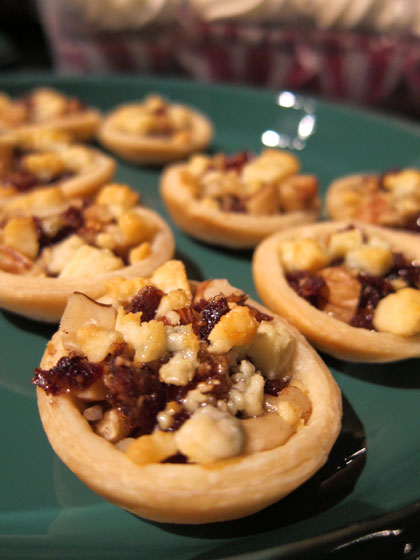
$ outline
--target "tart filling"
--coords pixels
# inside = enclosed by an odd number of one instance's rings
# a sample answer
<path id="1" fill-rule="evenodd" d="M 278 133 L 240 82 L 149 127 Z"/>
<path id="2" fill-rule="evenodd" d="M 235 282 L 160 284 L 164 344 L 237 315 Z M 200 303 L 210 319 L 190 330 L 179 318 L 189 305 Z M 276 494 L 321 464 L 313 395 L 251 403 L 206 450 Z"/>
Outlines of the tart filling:
<path id="1" fill-rule="evenodd" d="M 30 130 L 42 128 L 53 128 L 67 131 L 71 133 L 75 139 L 88 140 L 93 137 L 100 122 L 100 114 L 94 109 L 87 107 L 81 100 L 66 95 L 52 88 L 44 87 L 35 89 L 20 97 L 14 99 L 5 93 L 0 93 L 0 132 L 4 132 L 16 130 Z"/>
<path id="2" fill-rule="evenodd" d="M 153 519 L 181 522 L 202 522 L 229 519 L 255 511 L 275 501 L 309 477 L 325 460 L 339 430 L 341 413 L 339 390 L 325 367 L 298 334 L 285 321 L 271 315 L 223 280 L 206 281 L 191 288 L 181 262 L 169 261 L 155 272 L 150 279 L 115 279 L 108 284 L 107 304 L 95 302 L 79 292 L 70 297 L 59 328 L 34 376 L 42 419 L 53 446 L 75 472 L 99 493 L 132 511 Z M 80 444 L 85 447 L 84 433 L 110 451 L 109 462 L 119 461 L 122 471 L 112 473 L 120 495 L 110 495 L 107 481 L 90 480 L 85 470 L 95 469 L 99 479 L 106 464 L 88 465 L 92 457 L 81 458 L 77 449 L 74 458 L 56 430 L 62 406 L 73 408 L 84 426 Z M 299 442 L 306 439 L 313 429 L 319 431 L 318 452 L 299 448 Z M 127 501 L 127 476 L 134 477 L 137 494 Z M 290 460 L 271 456 L 281 449 L 280 455 L 290 447 Z M 241 489 L 249 477 L 255 491 L 245 490 L 245 502 Z M 284 481 L 278 471 L 283 469 L 288 472 Z M 311 375 L 319 378 L 315 390 Z M 156 477 L 146 491 L 155 468 Z M 156 493 L 149 503 L 147 493 Z M 294 482 L 293 468 L 299 471 Z"/>
<path id="3" fill-rule="evenodd" d="M 416 231 L 420 231 L 420 171 L 413 168 L 405 168 L 400 170 L 388 171 L 382 174 L 363 174 L 344 177 L 333 182 L 328 189 L 326 200 L 327 212 L 332 219 L 338 220 L 355 219 L 361 221 L 383 226 L 399 228 Z"/>
<path id="4" fill-rule="evenodd" d="M 106 147 L 128 160 L 137 163 L 163 163 L 183 158 L 193 152 L 206 148 L 212 137 L 213 133 L 211 124 L 207 118 L 192 107 L 170 102 L 157 94 L 146 97 L 143 101 L 123 105 L 111 112 L 104 121 L 99 132 L 99 138 Z"/>
<path id="5" fill-rule="evenodd" d="M 18 196 L 33 190 L 58 185 L 66 196 L 83 196 L 91 194 L 103 184 L 111 179 L 115 170 L 115 163 L 111 158 L 88 146 L 72 144 L 70 136 L 63 131 L 42 129 L 24 133 L 16 133 L 0 139 L 0 206 Z"/>
<path id="6" fill-rule="evenodd" d="M 164 173 L 161 184 L 162 195 L 175 222 L 183 229 L 192 235 L 202 240 L 228 246 L 251 247 L 264 237 L 274 231 L 294 225 L 315 220 L 319 213 L 320 203 L 318 195 L 318 183 L 314 175 L 299 175 L 299 161 L 291 154 L 283 150 L 266 149 L 258 157 L 244 152 L 230 156 L 219 154 L 215 156 L 195 155 L 185 164 L 172 166 Z"/>
<path id="7" fill-rule="evenodd" d="M 287 235 L 274 237 L 258 248 L 254 258 L 254 278 L 261 297 L 270 308 L 281 311 L 320 348 L 340 357 L 381 361 L 420 355 L 420 243 L 413 234 L 395 232 L 376 227 L 327 222 L 303 229 L 296 229 Z M 258 269 L 269 257 L 273 262 L 264 279 L 263 271 Z M 271 267 L 274 271 L 274 276 L 270 273 Z"/>
<path id="8" fill-rule="evenodd" d="M 92 295 L 104 289 L 100 280 L 116 273 L 126 275 L 138 274 L 141 269 L 151 271 L 172 256 L 174 248 L 173 237 L 166 223 L 154 212 L 138 206 L 139 195 L 127 186 L 120 184 L 108 184 L 92 199 L 66 198 L 59 187 L 35 191 L 15 200 L 0 211 L 0 303 L 4 308 L 33 316 L 29 299 L 40 292 L 39 297 L 45 298 L 45 316 L 42 310 L 40 318 L 49 319 L 48 289 L 51 289 L 50 300 L 51 306 L 55 296 L 61 299 L 57 307 L 51 310 L 53 321 L 58 319 L 65 303 L 65 299 L 73 290 L 83 286 Z"/>
<path id="9" fill-rule="evenodd" d="M 420 335 L 420 262 L 407 260 L 402 253 L 393 252 L 390 244 L 379 237 L 363 235 L 361 228 L 351 228 L 333 233 L 324 240 L 302 239 L 281 243 L 279 249 L 282 262 L 289 284 L 299 296 L 303 297 L 318 309 L 353 326 L 406 336 Z"/>

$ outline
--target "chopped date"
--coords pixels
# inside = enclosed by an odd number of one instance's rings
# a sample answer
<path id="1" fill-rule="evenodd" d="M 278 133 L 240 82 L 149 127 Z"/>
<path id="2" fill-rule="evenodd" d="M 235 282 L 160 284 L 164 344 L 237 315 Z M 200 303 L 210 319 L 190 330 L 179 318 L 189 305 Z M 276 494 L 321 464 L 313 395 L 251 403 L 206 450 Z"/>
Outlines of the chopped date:
<path id="1" fill-rule="evenodd" d="M 367 308 L 359 309 L 350 321 L 350 325 L 357 328 L 362 328 L 370 330 L 374 329 L 372 321 L 373 319 L 374 308 L 365 307 Z"/>
<path id="2" fill-rule="evenodd" d="M 82 210 L 73 206 L 71 206 L 61 214 L 59 218 L 59 226 L 58 230 L 51 234 L 49 233 L 43 228 L 42 221 L 38 219 L 37 223 L 39 235 L 39 243 L 41 248 L 57 243 L 79 230 L 83 227 L 84 221 Z"/>
<path id="3" fill-rule="evenodd" d="M 394 253 L 394 264 L 392 268 L 389 272 L 387 276 L 388 279 L 401 278 L 407 282 L 408 286 L 416 288 L 420 287 L 420 266 L 414 264 L 410 262 L 400 253 Z"/>
<path id="4" fill-rule="evenodd" d="M 229 373 L 229 366 L 228 357 L 224 355 L 219 355 L 213 356 L 204 352 L 203 354 L 199 353 L 199 364 L 195 372 L 194 378 L 186 386 L 166 385 L 166 402 L 173 401 L 181 403 L 189 391 L 193 390 L 200 383 L 206 382 L 212 385 L 212 389 L 207 393 L 218 398 L 223 398 L 228 392 L 232 386 L 232 382 Z"/>
<path id="5" fill-rule="evenodd" d="M 369 308 L 374 309 L 377 305 L 379 301 L 387 295 L 394 292 L 395 290 L 391 283 L 385 278 L 378 276 L 370 276 L 364 273 L 358 273 L 358 279 L 362 286 L 360 296 L 358 309 Z"/>
<path id="6" fill-rule="evenodd" d="M 180 386 L 172 384 L 164 384 L 165 392 L 165 398 L 166 402 L 174 401 L 178 403 L 182 403 L 187 393 L 191 390 L 195 388 L 197 384 L 197 380 L 193 378 L 193 380 L 187 383 L 186 385 Z"/>
<path id="7" fill-rule="evenodd" d="M 172 423 L 171 426 L 165 431 L 177 431 L 183 424 L 191 415 L 187 410 L 183 409 L 183 410 L 175 414 L 174 414 Z"/>
<path id="8" fill-rule="evenodd" d="M 162 463 L 175 463 L 180 464 L 187 463 L 187 458 L 184 454 L 180 453 L 178 453 L 176 454 L 171 456 L 162 461 Z"/>
<path id="9" fill-rule="evenodd" d="M 265 379 L 264 389 L 264 393 L 274 396 L 278 396 L 283 389 L 289 384 L 289 379 L 287 378 L 283 378 L 281 379 L 275 379 L 271 380 L 269 379 Z"/>
<path id="10" fill-rule="evenodd" d="M 199 359 L 200 361 L 196 372 L 196 376 L 199 382 L 207 380 L 216 377 L 220 379 L 229 377 L 229 361 L 228 356 L 223 354 L 213 355 L 203 352 L 203 354 L 199 354 Z"/>
<path id="11" fill-rule="evenodd" d="M 273 317 L 265 313 L 260 311 L 256 308 L 250 305 L 246 304 L 250 312 L 253 316 L 258 322 L 267 321 L 272 321 Z"/>
<path id="12" fill-rule="evenodd" d="M 151 433 L 156 425 L 156 416 L 159 411 L 165 409 L 166 399 L 164 384 L 160 382 L 157 371 L 145 365 L 137 366 L 121 364 L 114 356 L 110 356 L 105 362 L 103 379 L 107 390 L 107 401 L 125 417 L 130 431 L 137 436 Z"/>
<path id="13" fill-rule="evenodd" d="M 72 357 L 66 356 L 61 358 L 55 366 L 48 370 L 44 370 L 36 367 L 32 383 L 45 390 L 47 394 L 57 395 L 62 394 L 71 390 L 85 390 L 98 380 L 103 375 L 103 369 L 101 365 L 89 362 L 85 357 L 79 356 Z"/>
<path id="14" fill-rule="evenodd" d="M 234 303 L 240 306 L 246 306 L 249 310 L 253 316 L 258 322 L 265 321 L 272 321 L 273 317 L 265 313 L 260 311 L 256 308 L 246 302 L 248 295 L 242 292 L 240 293 L 232 293 L 225 296 L 228 303 Z M 224 297 L 221 293 L 220 296 Z M 203 303 L 206 300 L 202 300 Z"/>
<path id="15" fill-rule="evenodd" d="M 232 382 L 230 376 L 229 360 L 227 355 L 214 355 L 204 354 L 203 356 L 199 356 L 200 361 L 195 374 L 195 379 L 196 383 L 206 382 L 213 386 L 209 394 L 214 395 L 217 399 L 222 399 L 226 396 L 232 385 Z"/>
<path id="16" fill-rule="evenodd" d="M 357 276 L 362 285 L 361 294 L 357 311 L 350 323 L 352 326 L 369 329 L 374 329 L 372 322 L 374 311 L 380 300 L 395 291 L 390 281 L 397 278 L 403 278 L 410 287 L 419 287 L 420 279 L 420 267 L 412 264 L 400 253 L 394 253 L 394 262 L 393 266 L 386 277 L 372 276 L 362 273 Z"/>
<path id="17" fill-rule="evenodd" d="M 22 169 L 13 171 L 1 180 L 1 186 L 6 187 L 12 186 L 20 192 L 24 192 L 29 190 L 38 184 L 38 180 L 35 174 L 28 171 Z"/>
<path id="18" fill-rule="evenodd" d="M 145 286 L 135 295 L 125 310 L 133 313 L 142 312 L 141 321 L 149 321 L 153 319 L 160 302 L 163 296 L 163 292 L 157 288 L 150 286 Z"/>
<path id="19" fill-rule="evenodd" d="M 286 278 L 289 284 L 298 295 L 303 298 L 316 307 L 317 307 L 318 300 L 321 290 L 326 284 L 325 280 L 320 276 L 314 273 L 311 273 L 307 271 L 294 271 L 286 275 Z"/>
<path id="20" fill-rule="evenodd" d="M 246 164 L 252 159 L 252 154 L 249 152 L 243 151 L 236 154 L 230 155 L 225 155 L 223 161 L 224 169 L 228 170 L 232 169 L 239 172 L 244 166 Z"/>
<path id="21" fill-rule="evenodd" d="M 200 318 L 195 326 L 195 330 L 201 339 L 208 341 L 208 337 L 211 331 L 223 315 L 229 312 L 230 309 L 226 297 L 221 295 L 218 295 L 207 301 L 200 300 L 197 304 L 194 305 L 194 309 L 200 313 Z"/>

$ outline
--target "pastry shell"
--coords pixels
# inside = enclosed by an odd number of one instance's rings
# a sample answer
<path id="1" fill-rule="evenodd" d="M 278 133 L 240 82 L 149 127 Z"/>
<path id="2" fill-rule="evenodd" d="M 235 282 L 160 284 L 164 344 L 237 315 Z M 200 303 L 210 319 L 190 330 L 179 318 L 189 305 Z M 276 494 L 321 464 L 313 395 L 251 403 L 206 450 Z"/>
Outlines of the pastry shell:
<path id="1" fill-rule="evenodd" d="M 173 256 L 175 248 L 175 241 L 171 230 L 166 221 L 154 211 L 139 206 L 135 209 L 139 216 L 144 218 L 156 228 L 150 244 L 151 254 L 138 262 L 107 273 L 80 278 L 65 278 L 41 277 L 13 274 L 8 272 L 0 271 L 0 307 L 33 319 L 48 322 L 59 322 L 68 298 L 75 291 L 80 291 L 91 297 L 96 299 L 102 296 L 106 289 L 106 281 L 113 277 L 133 277 L 150 275 L 154 270 Z"/>
<path id="2" fill-rule="evenodd" d="M 86 107 L 78 111 L 72 112 L 54 116 L 50 118 L 36 122 L 25 121 L 8 124 L 2 121 L 0 125 L 0 134 L 16 131 L 27 133 L 31 133 L 38 130 L 52 129 L 63 131 L 70 134 L 75 141 L 89 141 L 94 137 L 101 122 L 102 118 L 102 114 L 96 109 L 92 107 Z M 36 88 L 29 93 L 32 95 L 41 92 L 50 92 L 54 95 L 58 92 L 52 88 Z M 13 104 L 12 98 L 9 103 Z M 62 94 L 64 98 L 67 96 Z"/>
<path id="3" fill-rule="evenodd" d="M 353 174 L 335 179 L 328 187 L 325 198 L 325 207 L 327 216 L 332 220 L 337 221 L 351 219 L 358 219 L 354 214 L 357 207 L 343 201 L 343 194 L 348 191 L 358 192 L 362 183 L 367 177 L 374 177 L 374 174 Z"/>
<path id="4" fill-rule="evenodd" d="M 252 263 L 254 283 L 261 299 L 272 311 L 283 315 L 318 349 L 340 359 L 363 362 L 390 362 L 420 356 L 420 336 L 406 337 L 393 334 L 354 327 L 327 314 L 313 306 L 295 292 L 288 282 L 281 263 L 278 249 L 280 242 L 305 237 L 319 239 L 339 230 L 347 228 L 351 225 L 358 227 L 369 235 L 375 235 L 389 242 L 392 250 L 399 252 L 414 260 L 420 258 L 420 239 L 416 234 L 392 230 L 387 228 L 354 222 L 322 222 L 315 224 L 296 228 L 273 235 L 263 241 L 255 250 Z"/>
<path id="5" fill-rule="evenodd" d="M 325 462 L 340 430 L 341 422 L 341 393 L 333 377 L 319 356 L 299 333 L 281 317 L 274 318 L 296 336 L 297 346 L 293 367 L 293 377 L 304 389 L 312 404 L 312 412 L 306 424 L 280 446 L 269 450 L 209 464 L 188 464 L 160 463 L 140 465 L 134 463 L 122 452 L 94 432 L 79 410 L 77 399 L 69 395 L 51 396 L 37 387 L 38 406 L 44 428 L 52 447 L 68 467 L 93 490 L 111 502 L 139 516 L 161 522 L 197 524 L 235 519 L 256 512 L 284 497 L 314 474 Z M 51 368 L 64 353 L 59 331 L 53 337 L 47 347 L 41 363 L 42 369 Z M 251 304 L 263 311 L 268 311 L 250 299 Z"/>
<path id="6" fill-rule="evenodd" d="M 93 108 L 88 108 L 82 112 L 61 116 L 42 123 L 24 124 L 18 127 L 19 132 L 32 132 L 38 130 L 49 129 L 59 130 L 71 134 L 75 141 L 86 142 L 93 139 L 100 125 L 102 118 L 101 112 Z"/>
<path id="7" fill-rule="evenodd" d="M 377 173 L 357 173 L 337 178 L 329 186 L 326 193 L 325 201 L 326 215 L 333 220 L 356 220 L 382 226 L 418 231 L 419 226 L 417 222 L 420 212 L 420 172 L 415 169 L 401 169 L 401 173 L 411 175 L 408 180 L 401 180 L 402 193 L 395 196 L 391 191 L 381 187 L 381 175 Z M 417 188 L 413 188 L 413 174 L 415 182 L 417 178 Z M 398 176 L 399 171 L 390 173 Z M 386 179 L 387 172 L 383 175 Z"/>
<path id="8" fill-rule="evenodd" d="M 180 163 L 172 165 L 165 169 L 161 177 L 160 188 L 161 195 L 172 219 L 176 225 L 191 236 L 208 243 L 227 247 L 240 249 L 253 248 L 263 239 L 276 231 L 287 229 L 301 224 L 315 221 L 320 213 L 318 209 L 310 209 L 278 214 L 259 216 L 244 213 L 228 212 L 206 206 L 199 200 L 194 197 L 188 185 L 183 178 L 186 164 Z"/>
<path id="9" fill-rule="evenodd" d="M 170 137 L 134 134 L 119 130 L 115 125 L 122 111 L 132 107 L 136 107 L 137 103 L 129 103 L 117 107 L 105 117 L 99 129 L 98 134 L 99 141 L 109 150 L 123 159 L 136 164 L 162 164 L 186 158 L 189 154 L 206 148 L 212 139 L 213 133 L 213 127 L 208 118 L 194 108 L 176 104 L 172 106 L 187 109 L 191 118 L 191 130 L 189 136 L 183 140 Z"/>
<path id="10" fill-rule="evenodd" d="M 75 172 L 73 176 L 55 183 L 66 198 L 75 197 L 87 197 L 93 194 L 103 185 L 111 180 L 115 174 L 116 166 L 115 160 L 108 155 L 95 148 L 85 145 L 71 144 L 66 148 L 61 148 L 62 150 L 80 148 L 88 151 L 91 157 L 88 164 Z M 13 133 L 0 138 L 0 167 L 2 167 L 2 163 L 12 157 L 13 147 L 19 146 L 21 133 Z M 51 185 L 42 186 L 41 184 L 21 194 L 13 194 L 9 196 L 2 196 L 0 186 L 0 207 L 11 204 L 13 205 L 16 201 L 23 200 L 27 192 L 32 192 L 35 190 L 50 189 Z"/>

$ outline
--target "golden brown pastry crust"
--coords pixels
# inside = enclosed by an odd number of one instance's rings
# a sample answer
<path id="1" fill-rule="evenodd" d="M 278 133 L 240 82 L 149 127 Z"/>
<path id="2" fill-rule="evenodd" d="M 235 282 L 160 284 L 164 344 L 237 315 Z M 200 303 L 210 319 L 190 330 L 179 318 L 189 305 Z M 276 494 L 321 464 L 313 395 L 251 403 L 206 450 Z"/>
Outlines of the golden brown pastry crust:
<path id="1" fill-rule="evenodd" d="M 356 219 L 355 212 L 357 207 L 353 207 L 348 202 L 347 205 L 343 199 L 343 193 L 350 190 L 351 191 L 359 190 L 360 186 L 368 174 L 352 174 L 335 180 L 328 186 L 325 198 L 326 215 L 332 220 L 339 221 L 343 220 Z M 368 176 L 372 177 L 375 175 L 371 174 Z"/>
<path id="2" fill-rule="evenodd" d="M 38 130 L 53 129 L 63 131 L 69 133 L 75 141 L 90 141 L 95 135 L 102 119 L 102 115 L 97 109 L 90 107 L 86 107 L 81 110 L 62 114 L 59 114 L 38 122 L 31 122 L 26 119 L 18 119 L 14 122 L 0 119 L 0 134 L 15 131 L 26 133 L 31 133 Z M 29 93 L 29 95 L 36 95 L 40 92 L 50 92 L 54 95 L 58 95 L 66 99 L 65 95 L 60 93 L 52 88 L 36 88 Z M 12 110 L 14 101 L 11 98 L 7 101 L 12 104 Z M 8 96 L 3 96 L 4 100 Z"/>
<path id="3" fill-rule="evenodd" d="M 68 198 L 75 197 L 88 197 L 95 193 L 100 187 L 111 180 L 115 174 L 116 164 L 115 160 L 106 154 L 92 147 L 83 145 L 73 144 L 68 149 L 80 148 L 87 151 L 90 155 L 90 160 L 88 164 L 78 171 L 75 171 L 73 176 L 66 179 L 61 180 L 58 185 L 64 196 Z M 20 144 L 21 133 L 12 133 L 0 138 L 0 167 L 1 169 L 10 157 L 14 146 Z M 0 208 L 13 203 L 19 199 L 22 200 L 29 191 L 21 194 L 16 194 L 4 195 L 1 191 L 0 186 Z M 40 185 L 30 189 L 30 193 L 36 190 L 47 189 L 51 188 L 51 185 L 44 186 Z"/>
<path id="4" fill-rule="evenodd" d="M 161 195 L 173 220 L 183 231 L 200 240 L 208 243 L 235 248 L 252 248 L 263 239 L 274 232 L 317 220 L 319 209 L 311 209 L 295 211 L 289 213 L 258 216 L 245 213 L 227 212 L 206 206 L 193 196 L 191 190 L 183 179 L 183 174 L 186 168 L 185 164 L 173 164 L 164 171 L 161 179 L 160 188 Z"/>
<path id="5" fill-rule="evenodd" d="M 420 175 L 417 169 L 404 169 L 399 171 L 384 173 L 382 177 L 379 173 L 358 173 L 345 176 L 335 179 L 328 187 L 325 199 L 326 215 L 333 220 L 356 220 L 381 226 L 417 230 L 416 221 L 420 213 Z M 392 189 L 383 187 L 382 182 L 386 181 L 386 177 L 402 177 L 407 174 L 412 176 L 408 178 L 408 185 L 406 179 L 399 180 L 401 187 Z M 417 181 L 417 186 L 412 184 Z"/>
<path id="6" fill-rule="evenodd" d="M 420 336 L 405 337 L 383 332 L 372 331 L 362 328 L 355 328 L 319 310 L 297 294 L 288 283 L 279 256 L 279 242 L 304 237 L 320 238 L 349 226 L 349 222 L 322 222 L 278 233 L 269 237 L 258 246 L 253 257 L 253 277 L 258 294 L 267 307 L 284 316 L 320 350 L 339 358 L 352 361 L 379 362 L 387 362 L 420 356 Z M 370 225 L 351 222 L 370 235 L 377 235 L 390 243 L 392 249 L 414 259 L 418 259 L 420 255 L 420 240 L 417 234 L 397 231 Z"/>
<path id="7" fill-rule="evenodd" d="M 44 123 L 23 124 L 18 127 L 19 132 L 25 133 L 43 129 L 51 129 L 63 131 L 71 134 L 74 140 L 77 141 L 85 142 L 93 139 L 101 122 L 102 116 L 98 110 L 91 108 L 89 108 L 77 115 L 77 113 L 54 118 Z"/>
<path id="8" fill-rule="evenodd" d="M 312 412 L 306 424 L 284 444 L 277 448 L 210 464 L 184 464 L 164 463 L 141 465 L 135 464 L 112 444 L 96 434 L 79 411 L 76 400 L 68 395 L 53 397 L 48 395 L 41 389 L 37 388 L 38 404 L 43 425 L 52 446 L 67 466 L 91 488 L 108 500 L 140 516 L 162 522 L 198 524 L 233 519 L 253 513 L 277 501 L 300 485 L 323 465 L 339 432 L 341 423 L 341 395 L 336 383 L 321 359 L 298 332 L 281 318 L 275 318 L 292 332 L 297 342 L 296 354 L 293 365 L 293 377 L 304 389 L 311 402 Z M 42 369 L 51 368 L 64 353 L 59 333 L 56 333 L 48 345 L 41 363 Z M 251 304 L 264 311 L 263 307 L 249 300 Z"/>
<path id="9" fill-rule="evenodd" d="M 194 152 L 205 149 L 211 141 L 213 134 L 213 128 L 209 119 L 197 110 L 185 105 L 176 104 L 172 106 L 187 109 L 191 119 L 191 131 L 183 141 L 171 136 L 156 136 L 145 134 L 134 134 L 120 130 L 114 124 L 120 118 L 121 112 L 132 107 L 136 107 L 139 103 L 128 103 L 117 107 L 105 117 L 98 131 L 98 138 L 105 147 L 127 161 L 138 164 L 163 164 L 182 159 Z"/>
<path id="10" fill-rule="evenodd" d="M 132 277 L 149 275 L 159 266 L 172 257 L 175 249 L 175 242 L 171 231 L 167 223 L 156 212 L 139 206 L 136 211 L 140 216 L 145 218 L 157 228 L 150 243 L 151 254 L 135 264 L 129 265 L 111 272 L 86 278 L 61 278 L 22 276 L 0 271 L 0 306 L 4 309 L 35 319 L 48 322 L 58 322 L 61 316 L 69 296 L 75 291 L 81 291 L 93 298 L 97 299 L 103 295 L 106 289 L 105 282 L 113 277 Z"/>

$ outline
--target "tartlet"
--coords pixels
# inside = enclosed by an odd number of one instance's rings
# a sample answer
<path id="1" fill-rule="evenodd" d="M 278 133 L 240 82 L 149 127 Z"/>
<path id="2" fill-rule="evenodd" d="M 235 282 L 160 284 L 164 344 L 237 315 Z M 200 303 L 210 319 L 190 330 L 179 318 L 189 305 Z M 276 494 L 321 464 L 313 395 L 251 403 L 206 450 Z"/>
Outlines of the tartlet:
<path id="1" fill-rule="evenodd" d="M 211 244 L 234 248 L 250 248 L 255 246 L 259 241 L 273 232 L 316 220 L 319 215 L 320 205 L 317 179 L 312 175 L 299 175 L 299 162 L 295 156 L 283 150 L 266 149 L 258 156 L 243 152 L 229 156 L 220 153 L 212 157 L 201 154 L 193 155 L 188 162 L 170 165 L 163 173 L 160 188 L 162 197 L 173 220 L 180 228 L 193 237 Z"/>
<path id="2" fill-rule="evenodd" d="M 173 103 L 157 95 L 150 95 L 143 100 L 124 104 L 111 111 L 104 119 L 98 133 L 98 137 L 101 143 L 112 152 L 124 159 L 137 164 L 162 164 L 183 159 L 192 153 L 207 148 L 213 136 L 213 128 L 209 119 L 195 108 L 178 103 Z"/>
<path id="3" fill-rule="evenodd" d="M 49 343 L 32 381 L 37 385 L 38 406 L 45 431 L 53 448 L 69 468 L 92 489 L 108 500 L 142 517 L 162 522 L 195 524 L 233 519 L 253 513 L 277 501 L 304 482 L 324 464 L 341 428 L 341 395 L 338 387 L 322 360 L 299 333 L 282 318 L 274 316 L 223 280 L 189 284 L 182 262 L 171 260 L 155 272 L 150 279 L 114 280 L 102 305 L 79 293 L 70 298 L 58 331 Z"/>
<path id="4" fill-rule="evenodd" d="M 365 224 L 344 222 L 320 222 L 273 235 L 262 242 L 256 249 L 253 259 L 253 277 L 259 297 L 272 310 L 283 315 L 293 324 L 319 349 L 339 358 L 352 361 L 387 362 L 420 356 L 420 240 L 417 234 L 393 230 Z"/>
<path id="5" fill-rule="evenodd" d="M 391 170 L 380 173 L 362 173 L 345 176 L 334 180 L 328 188 L 326 196 L 326 213 L 333 220 L 356 220 L 382 226 L 411 230 L 420 232 L 420 170 L 413 168 L 404 168 L 396 170 Z"/>
<path id="6" fill-rule="evenodd" d="M 79 196 L 83 197 L 92 195 L 101 186 L 111 180 L 115 172 L 116 165 L 114 159 L 92 147 L 72 142 L 71 136 L 61 131 L 46 129 L 23 132 L 16 132 L 0 137 L 0 206 L 13 204 L 15 200 L 34 190 L 47 189 L 57 185 L 66 197 Z"/>
<path id="7" fill-rule="evenodd" d="M 91 140 L 95 135 L 102 118 L 100 112 L 94 108 L 86 106 L 81 100 L 67 95 L 53 88 L 45 87 L 39 87 L 28 92 L 22 96 L 13 98 L 4 92 L 0 92 L 0 135 L 8 132 L 17 130 L 27 132 L 46 128 L 64 131 L 72 135 L 75 140 L 84 141 Z"/>
<path id="8" fill-rule="evenodd" d="M 59 187 L 36 191 L 16 200 L 6 208 L 0 208 L 0 307 L 38 320 L 55 322 L 59 320 L 69 295 L 76 290 L 81 290 L 93 297 L 100 297 L 105 289 L 105 281 L 115 275 L 127 277 L 148 274 L 171 257 L 174 251 L 174 240 L 169 225 L 155 212 L 138 205 L 139 195 L 127 186 L 119 184 L 107 184 L 91 200 L 65 197 Z"/>

